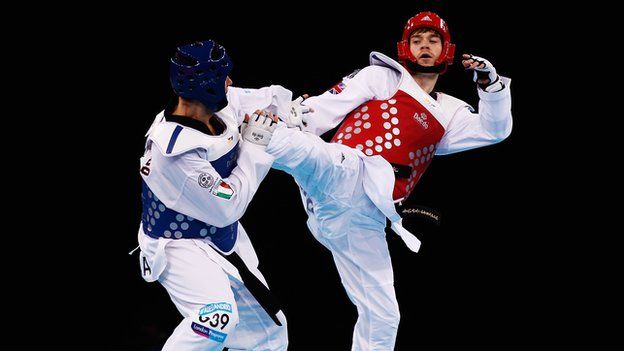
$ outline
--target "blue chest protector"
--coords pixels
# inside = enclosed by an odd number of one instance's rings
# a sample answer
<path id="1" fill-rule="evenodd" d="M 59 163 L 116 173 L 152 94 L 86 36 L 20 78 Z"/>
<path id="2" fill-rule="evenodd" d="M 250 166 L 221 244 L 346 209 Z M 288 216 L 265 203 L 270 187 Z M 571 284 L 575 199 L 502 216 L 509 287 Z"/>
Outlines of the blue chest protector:
<path id="1" fill-rule="evenodd" d="M 220 250 L 224 252 L 228 252 L 232 250 L 236 242 L 238 231 L 238 221 L 222 228 L 217 227 L 193 218 L 166 207 L 156 196 L 150 189 L 144 180 L 142 183 L 142 202 L 143 206 L 142 221 L 144 232 L 149 236 L 153 238 L 158 238 L 163 237 L 172 239 L 207 238 Z M 227 178 L 231 173 L 236 164 L 239 148 L 238 142 L 235 147 L 220 158 L 210 162 L 222 178 Z"/>

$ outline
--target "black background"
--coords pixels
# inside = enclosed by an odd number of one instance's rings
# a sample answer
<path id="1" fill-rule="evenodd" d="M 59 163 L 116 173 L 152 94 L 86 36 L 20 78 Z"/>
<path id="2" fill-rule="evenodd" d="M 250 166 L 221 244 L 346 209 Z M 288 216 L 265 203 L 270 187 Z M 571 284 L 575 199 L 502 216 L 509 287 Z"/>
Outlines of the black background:
<path id="1" fill-rule="evenodd" d="M 101 62 L 98 92 L 93 94 L 98 131 L 88 142 L 100 152 L 97 164 L 102 190 L 96 203 L 103 209 L 89 213 L 97 232 L 106 236 L 96 241 L 98 257 L 89 261 L 101 276 L 87 279 L 84 286 L 96 289 L 85 298 L 98 300 L 97 333 L 102 341 L 95 346 L 108 350 L 158 350 L 181 318 L 161 285 L 144 283 L 139 273 L 138 255 L 129 256 L 127 252 L 136 247 L 140 208 L 139 158 L 143 153 L 144 135 L 154 117 L 173 96 L 168 81 L 168 60 L 177 45 L 196 40 L 215 39 L 227 49 L 235 64 L 231 76 L 235 86 L 255 88 L 279 83 L 296 94 L 320 94 L 354 70 L 368 65 L 368 55 L 372 49 L 396 58 L 396 44 L 406 20 L 421 10 L 436 10 L 448 23 L 456 49 L 456 62 L 440 80 L 436 88 L 477 106 L 478 98 L 471 74 L 464 72 L 458 59 L 462 53 L 472 53 L 489 59 L 501 74 L 512 78 L 514 129 L 511 136 L 499 145 L 436 158 L 407 203 L 432 208 L 442 213 L 441 227 L 416 219 L 406 219 L 405 225 L 423 241 L 420 253 L 411 253 L 391 231 L 387 236 L 395 272 L 395 285 L 402 317 L 395 350 L 405 350 L 472 346 L 501 349 L 534 345 L 534 340 L 553 333 L 550 326 L 558 302 L 543 286 L 557 279 L 556 268 L 539 266 L 550 238 L 538 235 L 534 224 L 551 197 L 535 195 L 540 168 L 541 146 L 533 124 L 535 116 L 529 110 L 535 100 L 532 70 L 523 54 L 524 38 L 517 28 L 526 24 L 526 16 L 502 17 L 509 13 L 532 14 L 526 3 L 479 6 L 469 3 L 434 1 L 401 5 L 382 3 L 367 7 L 333 9 L 335 4 L 290 4 L 259 10 L 241 9 L 233 2 L 228 10 L 214 7 L 164 6 L 144 12 L 119 10 L 95 24 L 101 27 L 88 52 Z M 289 175 L 272 169 L 242 219 L 260 258 L 260 268 L 285 309 L 292 350 L 348 350 L 357 313 L 344 292 L 330 254 L 307 231 L 306 216 L 295 184 Z M 542 172 L 540 183 L 549 182 Z"/>

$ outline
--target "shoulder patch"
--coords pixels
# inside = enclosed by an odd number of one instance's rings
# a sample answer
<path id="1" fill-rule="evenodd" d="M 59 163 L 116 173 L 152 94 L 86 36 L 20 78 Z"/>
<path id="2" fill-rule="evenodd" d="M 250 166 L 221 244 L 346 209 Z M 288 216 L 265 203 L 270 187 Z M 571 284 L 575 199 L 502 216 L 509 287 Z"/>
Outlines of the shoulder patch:
<path id="1" fill-rule="evenodd" d="M 341 81 L 329 89 L 328 92 L 333 95 L 335 95 L 339 94 L 346 88 L 348 81 L 357 75 L 361 70 L 362 69 L 356 69 L 350 74 L 344 77 L 343 77 L 342 81 Z"/>
<path id="2" fill-rule="evenodd" d="M 208 173 L 203 173 L 203 172 L 199 174 L 198 179 L 198 183 L 201 187 L 206 188 L 210 188 L 214 183 L 214 177 Z"/>
<path id="3" fill-rule="evenodd" d="M 346 88 L 346 84 L 342 81 L 340 82 L 328 90 L 329 93 L 333 95 L 335 95 L 339 94 Z"/>
<path id="4" fill-rule="evenodd" d="M 229 184 L 224 181 L 220 179 L 216 181 L 211 190 L 212 195 L 222 198 L 229 201 L 234 194 L 234 190 L 229 186 Z"/>

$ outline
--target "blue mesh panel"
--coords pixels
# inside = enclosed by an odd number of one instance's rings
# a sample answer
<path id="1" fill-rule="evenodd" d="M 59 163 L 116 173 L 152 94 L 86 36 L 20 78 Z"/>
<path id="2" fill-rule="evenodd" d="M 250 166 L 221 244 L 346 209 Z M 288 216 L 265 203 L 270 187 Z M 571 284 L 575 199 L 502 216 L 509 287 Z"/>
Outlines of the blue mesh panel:
<path id="1" fill-rule="evenodd" d="M 166 207 L 149 188 L 143 180 L 142 185 L 142 201 L 143 205 L 142 222 L 145 233 L 151 237 L 156 238 L 162 237 L 174 239 L 195 238 L 207 238 L 213 242 L 219 249 L 225 252 L 230 251 L 236 242 L 238 225 L 238 221 L 224 228 L 218 228 L 209 224 L 205 223 Z"/>

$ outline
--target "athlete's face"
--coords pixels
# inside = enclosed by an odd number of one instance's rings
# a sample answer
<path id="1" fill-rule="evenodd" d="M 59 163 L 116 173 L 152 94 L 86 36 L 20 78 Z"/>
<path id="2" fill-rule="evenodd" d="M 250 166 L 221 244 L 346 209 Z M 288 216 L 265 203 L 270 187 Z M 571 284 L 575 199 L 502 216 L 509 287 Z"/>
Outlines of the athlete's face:
<path id="1" fill-rule="evenodd" d="M 442 41 L 440 36 L 436 31 L 425 29 L 427 30 L 418 30 L 411 34 L 409 41 L 410 43 L 410 50 L 413 56 L 417 59 L 417 63 L 422 66 L 433 66 L 436 60 L 440 55 L 442 51 Z"/>

